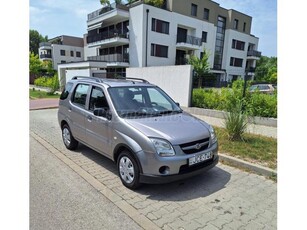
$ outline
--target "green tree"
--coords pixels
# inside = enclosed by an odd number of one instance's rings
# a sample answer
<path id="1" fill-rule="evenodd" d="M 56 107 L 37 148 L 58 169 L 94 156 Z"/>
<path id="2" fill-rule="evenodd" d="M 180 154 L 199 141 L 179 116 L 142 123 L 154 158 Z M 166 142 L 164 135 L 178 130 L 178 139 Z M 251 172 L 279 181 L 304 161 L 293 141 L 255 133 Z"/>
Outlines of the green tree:
<path id="1" fill-rule="evenodd" d="M 205 51 L 204 49 L 202 58 L 198 58 L 197 56 L 191 56 L 189 60 L 188 59 L 188 63 L 192 65 L 196 75 L 198 78 L 198 88 L 201 88 L 203 79 L 209 72 L 210 71 L 209 56 L 210 56 L 209 53 Z"/>
<path id="2" fill-rule="evenodd" d="M 257 62 L 255 76 L 255 80 L 258 81 L 262 81 L 276 84 L 277 82 L 277 57 L 270 57 L 262 56 Z"/>
<path id="3" fill-rule="evenodd" d="M 52 61 L 48 60 L 44 60 L 42 63 L 42 69 L 41 67 L 42 72 L 48 75 L 49 76 L 53 76 L 56 72 L 57 71 L 53 69 L 53 65 Z"/>
<path id="4" fill-rule="evenodd" d="M 30 30 L 29 33 L 29 38 L 30 36 L 29 43 L 30 43 L 29 46 L 29 50 L 31 53 L 38 54 L 39 44 L 39 43 L 48 41 L 48 37 L 47 36 L 43 37 L 38 31 L 34 30 Z"/>
<path id="5" fill-rule="evenodd" d="M 100 0 L 101 5 L 110 5 L 110 1 L 108 0 Z"/>
<path id="6" fill-rule="evenodd" d="M 158 7 L 162 8 L 161 7 L 163 6 L 164 2 L 164 0 L 145 0 L 144 2 L 147 4 L 152 5 Z"/>
<path id="7" fill-rule="evenodd" d="M 29 60 L 29 70 L 31 75 L 38 76 L 40 74 L 42 67 L 42 61 L 39 59 L 38 54 L 32 53 L 30 53 Z"/>

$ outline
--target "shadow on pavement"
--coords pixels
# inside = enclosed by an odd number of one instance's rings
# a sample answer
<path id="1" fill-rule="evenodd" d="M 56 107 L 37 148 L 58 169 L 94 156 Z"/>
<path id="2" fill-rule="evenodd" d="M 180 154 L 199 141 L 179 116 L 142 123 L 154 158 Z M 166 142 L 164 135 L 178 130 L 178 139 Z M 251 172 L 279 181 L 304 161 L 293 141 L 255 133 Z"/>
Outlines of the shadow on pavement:
<path id="1" fill-rule="evenodd" d="M 174 182 L 167 184 L 144 184 L 137 190 L 135 192 L 146 195 L 148 199 L 163 201 L 180 201 L 196 199 L 196 198 L 208 196 L 224 188 L 231 178 L 231 174 L 222 169 L 217 165 L 217 166 L 206 172 L 190 178 L 183 180 Z M 85 146 L 86 145 L 79 144 L 77 152 L 92 160 L 100 166 L 118 176 L 117 168 L 115 163 L 111 160 L 107 158 L 95 151 Z"/>

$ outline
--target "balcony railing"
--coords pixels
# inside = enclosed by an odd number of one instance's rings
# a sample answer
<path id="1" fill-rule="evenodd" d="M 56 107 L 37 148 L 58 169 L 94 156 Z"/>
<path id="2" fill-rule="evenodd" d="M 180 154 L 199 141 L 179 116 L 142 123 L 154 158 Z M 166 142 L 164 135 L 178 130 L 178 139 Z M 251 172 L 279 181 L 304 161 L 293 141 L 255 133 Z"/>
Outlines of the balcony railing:
<path id="1" fill-rule="evenodd" d="M 255 73 L 256 69 L 255 67 L 247 67 L 246 70 L 246 72 L 253 73 Z"/>
<path id="2" fill-rule="evenodd" d="M 260 57 L 261 57 L 261 52 L 255 50 L 251 50 L 247 52 L 247 56 Z"/>
<path id="3" fill-rule="evenodd" d="M 40 59 L 46 58 L 50 58 L 51 60 L 52 56 L 51 54 L 40 54 Z"/>
<path id="4" fill-rule="evenodd" d="M 119 9 L 127 11 L 129 11 L 129 8 L 127 6 L 120 4 L 112 3 L 114 4 L 110 4 L 110 5 L 97 10 L 89 14 L 88 15 L 88 21 L 90 21 L 96 18 L 101 15 L 106 13 L 115 9 Z"/>
<path id="5" fill-rule="evenodd" d="M 188 64 L 188 59 L 183 57 L 176 57 L 175 64 L 176 65 L 184 65 Z"/>
<path id="6" fill-rule="evenodd" d="M 129 62 L 129 54 L 110 54 L 108 55 L 92 56 L 88 57 L 88 60 L 91 61 L 101 61 L 109 63 L 120 62 L 130 63 Z"/>
<path id="7" fill-rule="evenodd" d="M 87 37 L 87 43 L 91 43 L 105 40 L 115 38 L 128 38 L 128 33 L 118 33 L 115 31 L 110 31 L 112 32 L 108 32 L 94 35 L 88 36 Z"/>
<path id="8" fill-rule="evenodd" d="M 39 47 L 47 46 L 51 47 L 51 43 L 49 42 L 41 42 L 40 44 L 39 42 Z"/>
<path id="9" fill-rule="evenodd" d="M 187 43 L 193 45 L 201 46 L 202 44 L 202 39 L 197 37 L 191 36 L 189 35 L 183 36 L 179 34 L 178 36 L 177 34 L 177 43 Z"/>

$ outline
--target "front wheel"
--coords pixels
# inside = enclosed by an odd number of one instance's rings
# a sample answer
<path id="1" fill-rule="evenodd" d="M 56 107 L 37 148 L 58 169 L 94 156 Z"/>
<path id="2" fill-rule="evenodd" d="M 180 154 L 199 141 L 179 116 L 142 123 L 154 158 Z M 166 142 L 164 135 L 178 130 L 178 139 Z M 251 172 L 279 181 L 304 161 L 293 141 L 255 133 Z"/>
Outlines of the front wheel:
<path id="1" fill-rule="evenodd" d="M 62 137 L 65 147 L 70 150 L 74 150 L 76 149 L 78 145 L 78 141 L 76 140 L 75 139 L 72 134 L 68 125 L 66 123 L 64 126 L 63 124 L 62 131 Z"/>
<path id="2" fill-rule="evenodd" d="M 139 187 L 140 186 L 139 179 L 140 170 L 136 161 L 132 155 L 129 151 L 125 151 L 121 152 L 118 158 L 117 165 L 119 176 L 122 182 L 127 188 L 131 189 L 135 189 Z"/>

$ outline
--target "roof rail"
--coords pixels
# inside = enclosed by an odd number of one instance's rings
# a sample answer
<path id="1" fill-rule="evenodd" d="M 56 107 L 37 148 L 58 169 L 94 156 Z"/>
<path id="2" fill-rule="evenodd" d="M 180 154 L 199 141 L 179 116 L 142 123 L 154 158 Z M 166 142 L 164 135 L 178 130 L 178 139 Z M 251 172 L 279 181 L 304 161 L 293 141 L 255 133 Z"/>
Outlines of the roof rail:
<path id="1" fill-rule="evenodd" d="M 102 78 L 94 77 L 80 76 L 75 76 L 71 79 L 73 80 L 80 79 L 87 79 L 95 81 L 101 83 L 103 82 L 103 79 Z"/>
<path id="2" fill-rule="evenodd" d="M 127 77 L 124 79 L 129 80 L 133 80 L 140 81 L 144 83 L 150 83 L 146 80 L 141 78 L 135 78 Z"/>

